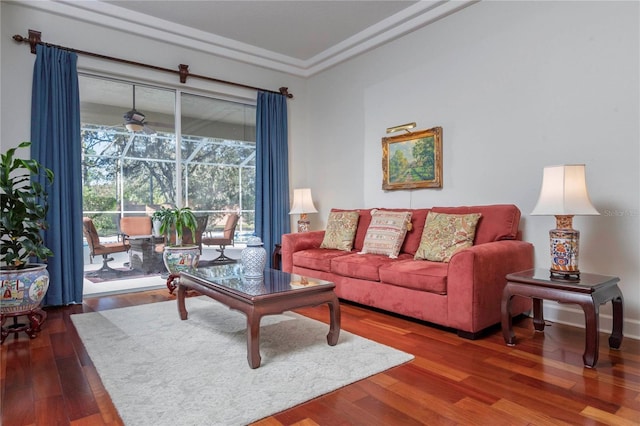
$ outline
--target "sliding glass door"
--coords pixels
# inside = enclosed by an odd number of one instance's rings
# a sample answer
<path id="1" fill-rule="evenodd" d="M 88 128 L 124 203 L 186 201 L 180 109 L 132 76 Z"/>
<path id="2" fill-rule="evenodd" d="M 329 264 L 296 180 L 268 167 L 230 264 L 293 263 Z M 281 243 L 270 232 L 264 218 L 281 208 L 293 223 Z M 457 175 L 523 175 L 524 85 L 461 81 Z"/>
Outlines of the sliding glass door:
<path id="1" fill-rule="evenodd" d="M 100 236 L 116 238 L 120 216 L 146 215 L 164 205 L 189 205 L 196 213 L 209 216 L 208 228 L 213 228 L 228 212 L 241 212 L 241 219 L 237 228 L 239 241 L 253 232 L 255 185 L 255 106 L 162 88 L 83 75 L 80 80 L 81 115 L 83 144 L 83 214 L 92 217 Z"/>
<path id="2" fill-rule="evenodd" d="M 209 223 L 220 223 L 226 214 L 236 211 L 242 215 L 237 228 L 240 239 L 253 233 L 254 227 L 255 173 L 255 106 L 181 93 L 180 97 L 181 123 L 181 151 L 183 204 L 191 206 L 195 210 L 209 215 Z"/>

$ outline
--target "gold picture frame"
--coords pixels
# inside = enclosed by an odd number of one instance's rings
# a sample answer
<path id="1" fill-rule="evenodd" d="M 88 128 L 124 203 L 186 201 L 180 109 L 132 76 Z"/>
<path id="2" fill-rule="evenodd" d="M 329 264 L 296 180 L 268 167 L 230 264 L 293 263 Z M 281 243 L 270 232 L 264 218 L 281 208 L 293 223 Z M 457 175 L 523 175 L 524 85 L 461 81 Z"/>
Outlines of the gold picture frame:
<path id="1" fill-rule="evenodd" d="M 382 138 L 382 144 L 383 156 L 382 160 L 383 176 L 382 190 L 389 190 L 423 188 L 442 188 L 442 127 L 435 127 L 430 129 L 417 131 L 397 136 Z"/>

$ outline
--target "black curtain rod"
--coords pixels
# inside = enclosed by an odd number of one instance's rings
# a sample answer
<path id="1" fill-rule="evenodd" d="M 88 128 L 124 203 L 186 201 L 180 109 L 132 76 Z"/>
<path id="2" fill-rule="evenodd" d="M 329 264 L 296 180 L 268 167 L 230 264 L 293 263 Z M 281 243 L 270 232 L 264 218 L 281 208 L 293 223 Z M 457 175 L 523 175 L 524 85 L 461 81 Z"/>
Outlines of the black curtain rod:
<path id="1" fill-rule="evenodd" d="M 278 93 L 289 98 L 293 98 L 293 95 L 289 93 L 287 87 L 280 87 L 278 91 L 269 90 L 238 83 L 218 79 L 211 77 L 194 74 L 190 73 L 188 69 L 189 65 L 179 64 L 178 70 L 170 69 L 147 64 L 108 56 L 43 42 L 41 39 L 41 32 L 30 29 L 28 39 L 22 36 L 17 34 L 12 37 L 15 41 L 20 42 L 29 43 L 31 48 L 31 53 L 36 53 L 36 45 L 40 44 L 51 47 L 55 47 L 63 50 L 107 60 L 113 61 L 121 63 L 143 67 L 159 71 L 167 72 L 179 75 L 180 83 L 186 83 L 187 77 L 191 77 L 198 78 L 218 83 L 249 89 L 263 91 L 273 93 Z"/>

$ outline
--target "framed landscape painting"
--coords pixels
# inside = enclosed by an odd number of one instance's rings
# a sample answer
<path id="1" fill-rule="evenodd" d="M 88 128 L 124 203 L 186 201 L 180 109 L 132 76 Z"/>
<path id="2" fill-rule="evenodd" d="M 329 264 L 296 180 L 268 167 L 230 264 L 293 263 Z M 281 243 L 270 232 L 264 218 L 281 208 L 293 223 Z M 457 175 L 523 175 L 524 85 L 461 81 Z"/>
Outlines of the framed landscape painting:
<path id="1" fill-rule="evenodd" d="M 431 129 L 412 132 L 405 135 L 382 138 L 383 157 L 382 161 L 383 175 L 382 189 L 387 190 L 422 188 L 442 188 L 442 127 L 435 127 Z"/>

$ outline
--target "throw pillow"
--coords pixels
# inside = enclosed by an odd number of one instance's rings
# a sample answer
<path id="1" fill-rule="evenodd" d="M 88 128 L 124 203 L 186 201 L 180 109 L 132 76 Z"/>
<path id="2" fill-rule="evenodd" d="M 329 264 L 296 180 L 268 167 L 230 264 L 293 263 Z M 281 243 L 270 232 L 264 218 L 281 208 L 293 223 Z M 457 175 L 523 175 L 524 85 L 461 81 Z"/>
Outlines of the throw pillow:
<path id="1" fill-rule="evenodd" d="M 419 248 L 415 254 L 414 259 L 424 259 L 439 262 L 449 262 L 454 253 L 462 249 L 473 245 L 477 224 L 481 216 L 481 213 L 463 214 L 454 214 L 436 213 L 432 211 L 427 216 Z"/>
<path id="2" fill-rule="evenodd" d="M 324 237 L 322 242 L 320 248 L 336 249 L 346 251 L 351 251 L 356 233 L 359 216 L 358 211 L 347 211 L 339 212 L 331 211 L 329 215 Z"/>
<path id="3" fill-rule="evenodd" d="M 372 210 L 371 215 L 371 222 L 367 230 L 361 254 L 367 253 L 387 255 L 391 258 L 397 258 L 399 252 L 404 240 L 411 218 L 412 212 L 399 212 L 379 210 Z"/>

